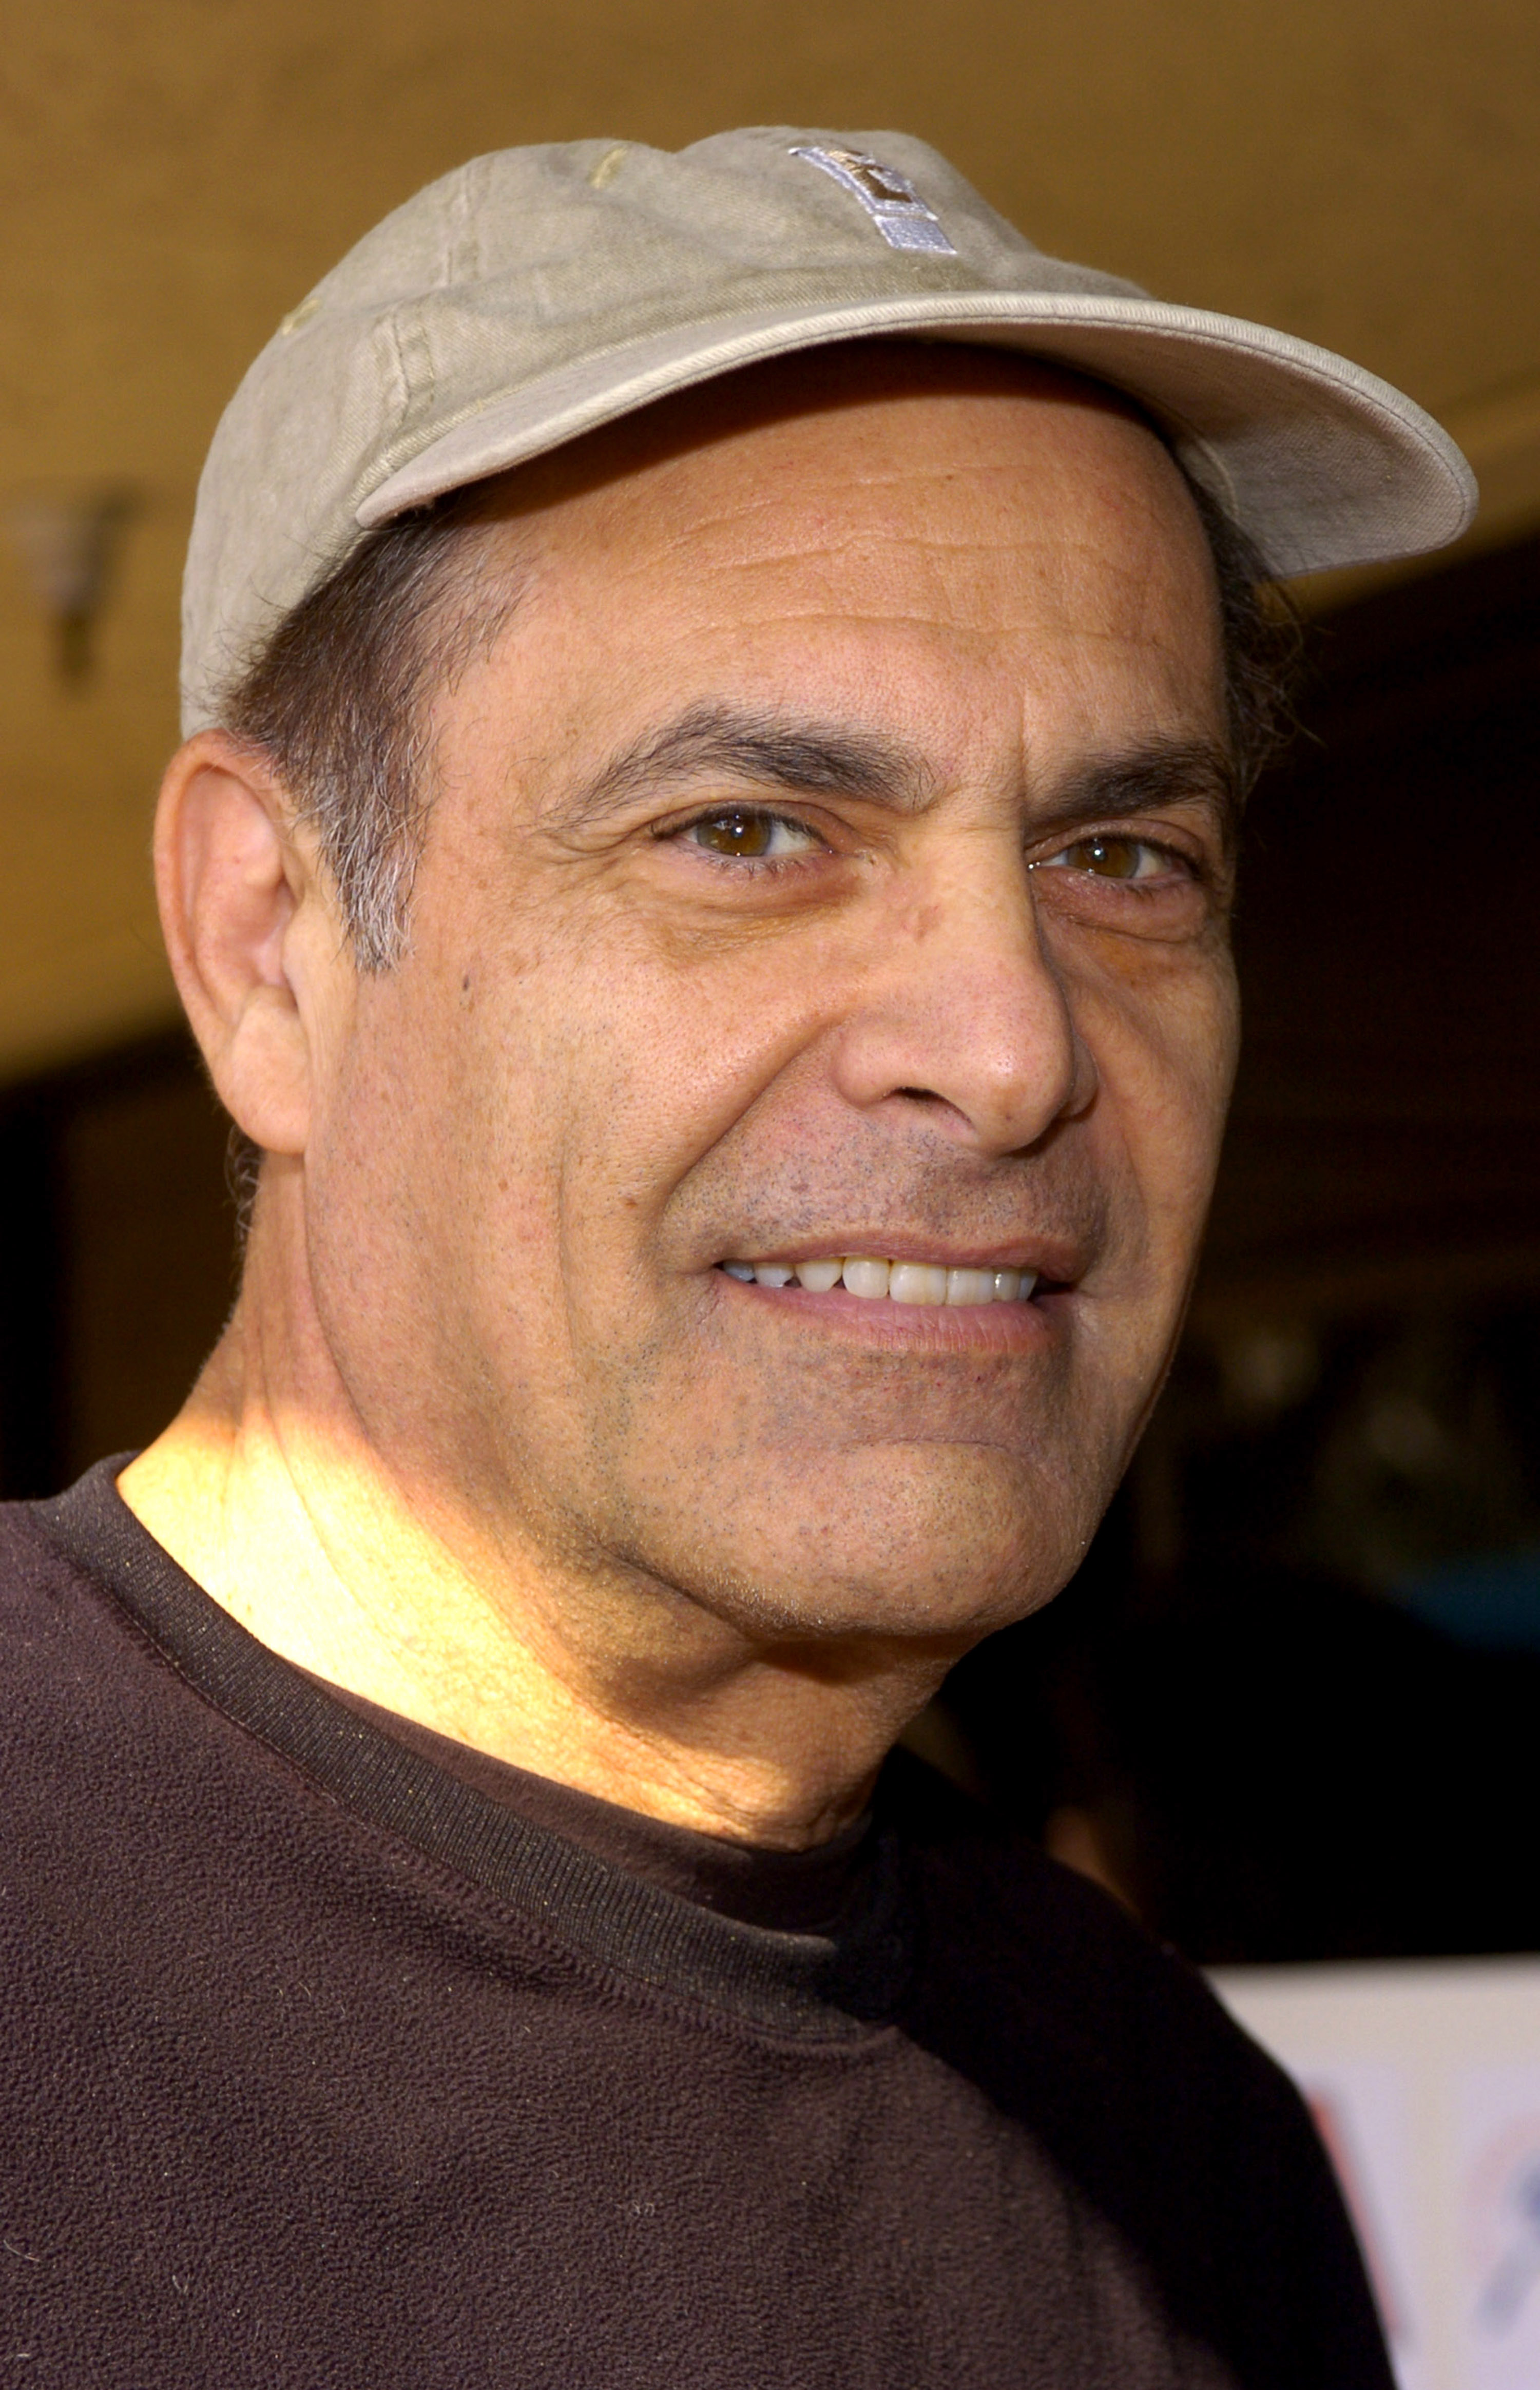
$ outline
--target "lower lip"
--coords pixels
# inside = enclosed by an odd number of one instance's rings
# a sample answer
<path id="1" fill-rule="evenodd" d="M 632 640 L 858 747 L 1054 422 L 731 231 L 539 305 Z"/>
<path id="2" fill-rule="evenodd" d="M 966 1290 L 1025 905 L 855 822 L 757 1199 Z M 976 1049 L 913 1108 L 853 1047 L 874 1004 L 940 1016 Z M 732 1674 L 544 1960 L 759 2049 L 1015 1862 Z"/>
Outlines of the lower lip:
<path id="1" fill-rule="evenodd" d="M 817 1294 L 794 1282 L 777 1290 L 737 1279 L 721 1271 L 713 1274 L 732 1295 L 776 1309 L 790 1321 L 827 1329 L 879 1345 L 913 1350 L 1020 1353 L 1041 1345 L 1053 1330 L 1072 1296 L 1069 1289 L 1035 1293 L 1031 1299 L 967 1305 L 914 1305 L 895 1302 L 890 1297 L 861 1299 L 841 1286 Z"/>

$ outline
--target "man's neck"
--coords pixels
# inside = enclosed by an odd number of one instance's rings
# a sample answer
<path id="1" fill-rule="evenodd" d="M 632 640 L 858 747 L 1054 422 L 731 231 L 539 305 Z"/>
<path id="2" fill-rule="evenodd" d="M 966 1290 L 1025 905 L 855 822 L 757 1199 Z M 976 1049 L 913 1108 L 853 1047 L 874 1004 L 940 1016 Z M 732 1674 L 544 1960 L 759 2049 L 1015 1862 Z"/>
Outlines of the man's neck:
<path id="1" fill-rule="evenodd" d="M 492 1536 L 449 1492 L 411 1484 L 371 1446 L 338 1382 L 249 1286 L 227 1331 L 178 1419 L 119 1478 L 119 1492 L 147 1529 L 195 1580 L 260 1641 L 316 1676 L 492 1755 L 646 1814 L 744 1843 L 791 1849 L 817 1844 L 860 1812 L 886 1748 L 930 1693 L 940 1665 L 928 1659 L 760 1650 L 676 1590 L 625 1575 L 569 1581 L 513 1532 Z"/>

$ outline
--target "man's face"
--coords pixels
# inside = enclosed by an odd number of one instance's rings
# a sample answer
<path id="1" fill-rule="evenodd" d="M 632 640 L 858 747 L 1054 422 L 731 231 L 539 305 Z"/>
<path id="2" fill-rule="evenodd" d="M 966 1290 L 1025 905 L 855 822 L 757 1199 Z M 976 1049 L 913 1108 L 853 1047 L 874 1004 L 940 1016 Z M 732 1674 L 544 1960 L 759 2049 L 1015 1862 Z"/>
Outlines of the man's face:
<path id="1" fill-rule="evenodd" d="M 954 1649 L 1048 1598 L 1073 1567 L 1125 1462 L 1180 1325 L 1235 1053 L 1221 667 L 1210 559 L 1190 500 L 1159 442 L 1128 413 L 1053 374 L 953 351 L 858 348 L 770 368 L 658 408 L 508 479 L 491 537 L 516 557 L 523 591 L 505 636 L 441 700 L 437 796 L 403 963 L 358 984 L 321 1055 L 305 1176 L 310 1265 L 323 1323 L 366 1429 L 417 1499 L 571 1579 L 653 1581 L 775 1645 L 899 1636 Z M 743 1276 L 852 1256 L 924 1266 L 900 1291 L 979 1295 L 987 1271 L 1036 1274 L 1031 1299 L 923 1303 Z"/>

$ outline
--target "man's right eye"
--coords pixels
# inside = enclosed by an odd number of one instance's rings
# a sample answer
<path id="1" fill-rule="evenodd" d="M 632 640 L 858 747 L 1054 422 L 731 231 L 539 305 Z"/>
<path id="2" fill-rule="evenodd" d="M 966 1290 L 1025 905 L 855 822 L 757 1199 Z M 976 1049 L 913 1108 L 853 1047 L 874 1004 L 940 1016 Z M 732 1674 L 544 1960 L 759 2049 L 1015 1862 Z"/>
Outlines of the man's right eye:
<path id="1" fill-rule="evenodd" d="M 714 854 L 733 858 L 775 860 L 816 850 L 821 842 L 803 824 L 755 808 L 733 807 L 704 816 L 686 826 L 679 835 L 684 841 Z"/>

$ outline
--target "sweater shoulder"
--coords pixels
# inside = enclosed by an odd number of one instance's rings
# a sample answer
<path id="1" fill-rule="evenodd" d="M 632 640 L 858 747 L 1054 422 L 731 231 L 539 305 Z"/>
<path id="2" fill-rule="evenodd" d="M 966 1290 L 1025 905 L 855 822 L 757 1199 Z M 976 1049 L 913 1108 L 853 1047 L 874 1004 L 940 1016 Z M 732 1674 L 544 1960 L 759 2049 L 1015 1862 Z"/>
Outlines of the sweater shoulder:
<path id="1" fill-rule="evenodd" d="M 129 1623 L 101 1581 L 52 1529 L 52 1503 L 0 1502 L 0 1634 L 16 1656 L 24 1648 L 42 1665 L 52 1657 L 68 1657 L 77 1664 L 84 1660 L 96 1635 L 105 1628 L 110 1637 L 120 1638 Z M 0 1701 L 9 1701 L 26 1690 L 27 1673 L 7 1665 L 0 1675 Z"/>
<path id="2" fill-rule="evenodd" d="M 1328 2162 L 1297 2087 L 1236 2023 L 1195 1967 L 1147 1934 L 1112 1898 L 981 1811 L 943 1795 L 910 1825 L 924 1954 L 908 2029 L 917 2043 L 983 2091 L 996 2111 L 1016 2120 L 1149 2267 L 1174 2309 L 1231 2357 L 1238 2379 L 1264 2384 L 1390 2382 L 1361 2263 Z"/>
<path id="3" fill-rule="evenodd" d="M 1176 2134 L 1187 2144 L 1212 2130 L 1217 2146 L 1233 2151 L 1254 2132 L 1278 2165 L 1318 2178 L 1320 2152 L 1304 2104 L 1292 2082 L 1238 2024 L 1197 1968 L 1150 1934 L 1106 1891 L 1047 1856 L 1030 1837 L 944 1785 L 919 1786 L 906 1767 L 903 1801 L 927 1951 L 918 1997 L 937 2045 L 970 2037 L 967 2071 L 986 2067 L 1009 2103 L 1013 2077 L 1020 2099 L 1040 2114 L 1044 2101 L 1101 2107 L 1156 2141 Z"/>

